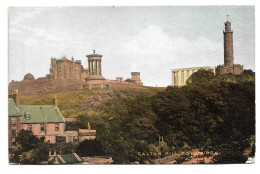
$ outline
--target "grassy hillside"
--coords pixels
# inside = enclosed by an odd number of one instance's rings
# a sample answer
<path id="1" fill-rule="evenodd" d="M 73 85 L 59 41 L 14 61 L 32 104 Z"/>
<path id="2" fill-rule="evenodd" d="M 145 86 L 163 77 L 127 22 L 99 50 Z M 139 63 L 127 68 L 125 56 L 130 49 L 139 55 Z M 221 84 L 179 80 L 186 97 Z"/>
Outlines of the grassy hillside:
<path id="1" fill-rule="evenodd" d="M 106 114 L 104 111 L 105 104 L 110 100 L 115 97 L 124 97 L 141 93 L 153 94 L 166 88 L 158 87 L 143 87 L 139 88 L 135 88 L 108 90 L 104 90 L 82 91 L 75 91 L 51 94 L 47 94 L 32 96 L 26 96 L 20 98 L 20 104 L 27 105 L 54 105 L 53 99 L 55 94 L 58 99 L 58 105 L 60 110 L 64 117 L 76 117 L 79 115 L 92 115 L 97 116 Z"/>

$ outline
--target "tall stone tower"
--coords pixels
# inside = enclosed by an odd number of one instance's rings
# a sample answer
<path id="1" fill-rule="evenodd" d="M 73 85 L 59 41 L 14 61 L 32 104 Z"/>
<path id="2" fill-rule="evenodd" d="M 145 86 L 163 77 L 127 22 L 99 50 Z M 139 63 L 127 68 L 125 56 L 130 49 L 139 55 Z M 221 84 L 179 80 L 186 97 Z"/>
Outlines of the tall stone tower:
<path id="1" fill-rule="evenodd" d="M 228 19 L 225 23 L 225 31 L 223 31 L 224 37 L 224 65 L 227 66 L 233 66 L 234 62 L 233 47 L 233 31 L 231 29 L 231 22 L 228 21 Z"/>
<path id="2" fill-rule="evenodd" d="M 231 29 L 231 22 L 227 20 L 224 24 L 225 24 L 225 30 L 223 31 L 224 37 L 224 65 L 218 65 L 215 70 L 216 74 L 216 75 L 229 74 L 233 74 L 237 75 L 242 74 L 243 70 L 243 66 L 239 64 L 234 64 L 234 60 L 233 45 L 233 32 Z M 228 15 L 227 16 L 228 18 Z"/>
<path id="3" fill-rule="evenodd" d="M 87 55 L 88 59 L 88 65 L 89 75 L 86 80 L 105 80 L 105 79 L 102 75 L 102 70 L 101 65 L 102 55 L 97 54 L 96 55 L 95 50 L 93 50 L 93 54 Z"/>
<path id="4" fill-rule="evenodd" d="M 136 84 L 138 84 L 142 85 L 144 83 L 141 82 L 140 73 L 141 72 L 131 72 L 131 77 L 132 75 L 131 79 L 135 81 Z"/>

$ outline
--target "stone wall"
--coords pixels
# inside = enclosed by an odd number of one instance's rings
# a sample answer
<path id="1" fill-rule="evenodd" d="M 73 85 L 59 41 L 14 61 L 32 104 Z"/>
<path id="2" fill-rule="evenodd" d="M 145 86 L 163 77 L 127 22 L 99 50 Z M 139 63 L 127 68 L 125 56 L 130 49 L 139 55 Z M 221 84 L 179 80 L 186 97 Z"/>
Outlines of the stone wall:
<path id="1" fill-rule="evenodd" d="M 233 66 L 230 66 L 220 65 L 216 67 L 216 75 L 232 74 L 238 75 L 243 73 L 243 66 L 238 64 L 233 64 Z"/>
<path id="2" fill-rule="evenodd" d="M 11 93 L 15 93 L 15 90 L 18 89 L 20 97 L 21 96 L 31 96 L 41 94 L 45 94 L 61 92 L 72 91 L 77 91 L 82 90 L 82 86 L 86 85 L 86 81 L 82 80 L 68 79 L 54 79 L 40 78 L 42 79 L 33 80 L 29 80 L 17 82 L 11 82 L 9 85 L 9 94 Z"/>
<path id="3" fill-rule="evenodd" d="M 20 96 L 32 96 L 42 94 L 48 94 L 61 92 L 89 90 L 104 89 L 104 90 L 109 89 L 119 89 L 132 88 L 141 87 L 142 85 L 134 83 L 123 81 L 122 80 L 120 84 L 117 80 L 94 80 L 86 81 L 82 79 L 76 80 L 78 79 L 53 79 L 43 78 L 39 78 L 35 80 L 34 80 L 12 81 L 9 85 L 9 94 L 16 93 L 16 90 L 18 90 Z"/>

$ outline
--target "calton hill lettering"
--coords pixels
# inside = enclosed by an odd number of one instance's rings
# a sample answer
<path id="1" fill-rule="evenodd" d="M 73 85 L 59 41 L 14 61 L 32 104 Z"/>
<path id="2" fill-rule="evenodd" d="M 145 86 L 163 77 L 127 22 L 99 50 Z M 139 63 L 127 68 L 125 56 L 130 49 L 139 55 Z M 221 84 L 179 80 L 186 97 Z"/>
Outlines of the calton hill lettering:
<path id="1" fill-rule="evenodd" d="M 175 153 L 173 152 L 138 152 L 137 155 L 142 157 L 147 156 L 159 156 L 163 155 L 164 156 L 168 156 L 175 155 Z"/>

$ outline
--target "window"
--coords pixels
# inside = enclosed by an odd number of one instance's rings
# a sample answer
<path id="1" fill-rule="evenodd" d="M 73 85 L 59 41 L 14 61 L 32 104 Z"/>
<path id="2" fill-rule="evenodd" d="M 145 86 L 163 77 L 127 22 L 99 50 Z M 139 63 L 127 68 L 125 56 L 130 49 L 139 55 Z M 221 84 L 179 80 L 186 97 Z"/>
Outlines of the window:
<path id="1" fill-rule="evenodd" d="M 25 113 L 25 117 L 28 121 L 31 117 L 31 116 L 29 112 L 27 112 Z"/>
<path id="2" fill-rule="evenodd" d="M 12 137 L 16 137 L 16 129 L 12 129 Z"/>
<path id="3" fill-rule="evenodd" d="M 32 132 L 32 125 L 28 125 L 27 130 L 31 130 Z"/>
<path id="4" fill-rule="evenodd" d="M 16 142 L 12 142 L 12 146 L 16 146 Z"/>
<path id="5" fill-rule="evenodd" d="M 78 137 L 77 136 L 73 136 L 73 142 L 78 142 Z"/>
<path id="6" fill-rule="evenodd" d="M 16 119 L 14 118 L 16 117 L 11 117 L 11 124 L 15 124 Z"/>
<path id="7" fill-rule="evenodd" d="M 44 124 L 41 124 L 41 130 L 43 133 L 44 129 Z"/>
<path id="8" fill-rule="evenodd" d="M 55 131 L 59 131 L 59 123 L 55 123 Z"/>

